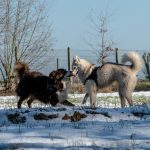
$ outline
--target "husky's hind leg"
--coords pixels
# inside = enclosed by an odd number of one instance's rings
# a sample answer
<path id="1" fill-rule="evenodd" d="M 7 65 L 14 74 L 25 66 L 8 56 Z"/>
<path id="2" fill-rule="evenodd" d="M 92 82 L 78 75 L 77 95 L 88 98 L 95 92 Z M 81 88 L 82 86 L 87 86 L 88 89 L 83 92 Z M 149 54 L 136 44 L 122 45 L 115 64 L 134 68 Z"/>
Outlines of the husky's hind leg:
<path id="1" fill-rule="evenodd" d="M 85 104 L 87 101 L 88 96 L 89 98 L 89 93 L 86 93 L 83 100 L 82 99 L 82 104 Z"/>
<path id="2" fill-rule="evenodd" d="M 132 92 L 134 91 L 137 81 L 137 77 L 135 76 L 131 76 L 128 78 L 128 82 L 124 83 L 127 84 L 125 86 L 126 88 L 124 90 L 124 95 L 128 102 L 129 106 L 133 106 L 132 96 Z"/>
<path id="3" fill-rule="evenodd" d="M 121 101 L 121 107 L 125 107 L 125 102 L 127 99 L 129 106 L 133 106 L 132 95 L 132 90 L 129 89 L 125 86 L 120 88 L 119 86 L 119 94 Z"/>
<path id="4" fill-rule="evenodd" d="M 119 98 L 120 96 L 121 106 L 122 108 L 125 107 L 125 99 L 124 95 L 119 87 Z"/>
<path id="5" fill-rule="evenodd" d="M 128 102 L 129 106 L 133 106 L 132 96 L 131 92 L 129 95 L 129 92 L 127 96 L 126 94 L 125 96 Z"/>

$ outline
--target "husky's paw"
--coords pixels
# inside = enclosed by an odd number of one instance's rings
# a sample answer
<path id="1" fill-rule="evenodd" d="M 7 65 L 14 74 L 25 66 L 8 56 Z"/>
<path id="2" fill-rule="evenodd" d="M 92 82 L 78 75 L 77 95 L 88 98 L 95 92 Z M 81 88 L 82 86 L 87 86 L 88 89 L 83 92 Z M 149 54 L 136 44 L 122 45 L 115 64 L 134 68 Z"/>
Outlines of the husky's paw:
<path id="1" fill-rule="evenodd" d="M 89 106 L 93 109 L 97 108 L 96 107 L 96 104 L 94 103 L 93 103 Z"/>
<path id="2" fill-rule="evenodd" d="M 86 102 L 86 100 L 84 100 L 83 99 L 82 104 L 85 104 Z"/>

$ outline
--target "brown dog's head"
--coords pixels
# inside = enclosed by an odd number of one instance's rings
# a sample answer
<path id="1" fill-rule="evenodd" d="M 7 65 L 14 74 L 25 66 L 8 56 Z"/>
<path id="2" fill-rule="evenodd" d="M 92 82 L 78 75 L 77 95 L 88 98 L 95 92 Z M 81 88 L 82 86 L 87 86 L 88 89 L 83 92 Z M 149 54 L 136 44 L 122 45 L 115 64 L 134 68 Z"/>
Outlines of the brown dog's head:
<path id="1" fill-rule="evenodd" d="M 70 71 L 65 70 L 67 69 L 59 69 L 55 71 L 52 71 L 49 75 L 50 78 L 54 80 L 60 81 L 64 79 L 64 78 L 71 77 L 72 76 L 72 72 Z"/>

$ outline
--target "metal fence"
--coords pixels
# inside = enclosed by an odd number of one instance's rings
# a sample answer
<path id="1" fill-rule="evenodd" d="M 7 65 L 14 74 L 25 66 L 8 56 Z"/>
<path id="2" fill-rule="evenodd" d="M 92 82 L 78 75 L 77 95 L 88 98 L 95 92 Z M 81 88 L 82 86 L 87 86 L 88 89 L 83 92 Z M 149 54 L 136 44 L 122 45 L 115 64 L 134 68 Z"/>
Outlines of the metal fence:
<path id="1" fill-rule="evenodd" d="M 50 58 L 50 61 L 48 65 L 44 68 L 43 68 L 42 72 L 49 74 L 50 71 L 55 70 L 56 70 L 58 66 L 58 68 L 63 68 L 68 69 L 68 55 L 67 48 L 65 49 L 56 49 L 52 52 L 50 56 L 45 56 Z M 86 59 L 92 63 L 98 65 L 99 65 L 98 61 L 98 57 L 95 52 L 96 51 L 91 50 L 79 49 L 71 49 L 71 59 L 77 55 L 78 56 L 82 58 Z M 147 50 L 131 50 L 119 49 L 118 52 L 118 59 L 119 63 L 123 54 L 132 51 L 134 51 L 138 53 L 142 56 L 145 53 L 149 51 Z M 115 51 L 113 51 L 108 55 L 109 56 L 105 59 L 109 62 L 115 62 Z M 140 79 L 144 79 L 145 77 L 143 72 L 144 68 L 144 65 L 143 68 L 139 73 L 138 75 Z"/>

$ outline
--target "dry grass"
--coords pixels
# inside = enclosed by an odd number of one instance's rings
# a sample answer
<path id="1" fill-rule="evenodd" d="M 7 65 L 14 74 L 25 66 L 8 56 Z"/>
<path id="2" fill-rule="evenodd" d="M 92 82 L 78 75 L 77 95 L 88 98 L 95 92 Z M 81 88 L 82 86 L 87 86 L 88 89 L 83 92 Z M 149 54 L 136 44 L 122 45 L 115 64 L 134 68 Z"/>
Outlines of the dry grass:
<path id="1" fill-rule="evenodd" d="M 138 81 L 137 85 L 136 86 L 135 91 L 150 91 L 150 81 Z"/>
<path id="2" fill-rule="evenodd" d="M 83 93 L 85 92 L 84 85 L 80 82 L 74 82 L 74 84 L 73 82 L 69 91 L 69 93 Z M 138 81 L 137 85 L 135 89 L 135 91 L 150 91 L 150 82 L 148 81 Z M 98 90 L 98 92 L 106 93 L 114 91 L 114 92 L 118 90 L 118 87 L 116 83 L 113 83 L 111 86 L 101 89 Z M 3 96 L 15 95 L 15 89 L 12 91 L 10 91 L 0 90 L 0 95 Z"/>
<path id="3" fill-rule="evenodd" d="M 148 81 L 138 81 L 136 88 L 135 86 L 135 91 L 150 91 L 150 82 Z M 84 85 L 82 83 L 78 82 L 79 83 L 73 83 L 70 90 L 70 93 L 83 93 L 85 92 Z M 108 93 L 114 91 L 114 92 L 119 90 L 118 89 L 117 83 L 113 83 L 112 85 L 105 88 L 99 89 L 98 92 Z"/>

